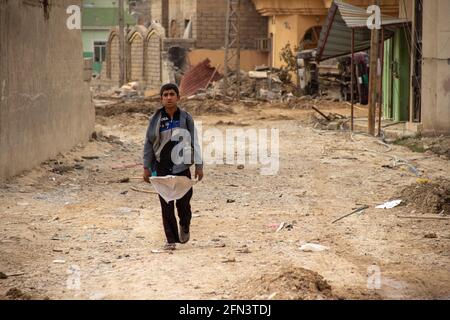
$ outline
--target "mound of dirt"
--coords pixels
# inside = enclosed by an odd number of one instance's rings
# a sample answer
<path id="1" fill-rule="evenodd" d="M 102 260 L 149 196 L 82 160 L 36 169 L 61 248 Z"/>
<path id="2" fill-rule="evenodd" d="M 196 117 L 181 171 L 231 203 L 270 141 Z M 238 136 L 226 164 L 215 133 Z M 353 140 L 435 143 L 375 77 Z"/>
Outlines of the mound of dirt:
<path id="1" fill-rule="evenodd" d="M 422 184 L 414 184 L 403 189 L 400 196 L 406 204 L 414 207 L 424 213 L 442 213 L 450 216 L 450 181 L 442 179 L 434 181 L 436 182 Z"/>
<path id="2" fill-rule="evenodd" d="M 265 274 L 255 279 L 251 279 L 244 283 L 243 287 L 237 295 L 237 299 L 262 299 L 291 300 L 304 300 L 337 299 L 332 293 L 331 287 L 323 277 L 316 272 L 302 268 L 296 267 L 285 267 L 272 273 Z"/>

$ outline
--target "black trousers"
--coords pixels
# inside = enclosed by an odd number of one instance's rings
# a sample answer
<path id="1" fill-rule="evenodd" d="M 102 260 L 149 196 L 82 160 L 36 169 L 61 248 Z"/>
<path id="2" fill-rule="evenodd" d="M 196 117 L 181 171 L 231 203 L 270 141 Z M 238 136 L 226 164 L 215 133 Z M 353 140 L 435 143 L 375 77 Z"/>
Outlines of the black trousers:
<path id="1" fill-rule="evenodd" d="M 192 187 L 183 197 L 175 201 L 171 201 L 168 203 L 160 196 L 159 196 L 162 212 L 162 217 L 164 230 L 168 243 L 180 243 L 177 220 L 175 216 L 175 206 L 176 206 L 181 227 L 188 232 L 192 215 L 190 203 L 193 193 Z M 163 167 L 157 163 L 156 167 L 157 175 L 160 176 L 172 175 L 181 176 L 185 176 L 191 179 L 191 174 L 189 169 L 174 175 L 170 170 Z"/>

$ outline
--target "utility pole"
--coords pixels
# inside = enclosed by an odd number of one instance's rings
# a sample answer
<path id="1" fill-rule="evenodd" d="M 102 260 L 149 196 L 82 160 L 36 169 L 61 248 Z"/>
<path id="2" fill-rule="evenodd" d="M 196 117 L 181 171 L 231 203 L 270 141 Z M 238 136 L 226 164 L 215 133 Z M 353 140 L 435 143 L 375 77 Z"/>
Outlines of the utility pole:
<path id="1" fill-rule="evenodd" d="M 225 34 L 225 48 L 224 71 L 224 97 L 228 96 L 229 92 L 234 87 L 236 94 L 235 98 L 239 101 L 240 99 L 240 0 L 227 0 L 227 10 Z M 230 76 L 233 71 L 236 75 L 236 83 L 231 83 Z"/>
<path id="2" fill-rule="evenodd" d="M 369 93 L 369 99 L 368 122 L 368 134 L 375 136 L 376 109 L 377 97 L 377 85 L 378 81 L 377 77 L 378 69 L 378 59 L 380 42 L 379 41 L 379 30 L 375 28 L 371 30 L 370 65 L 370 70 Z M 380 5 L 380 0 L 373 0 L 373 5 Z"/>
<path id="3" fill-rule="evenodd" d="M 124 31 L 125 27 L 124 22 L 124 0 L 119 0 L 118 16 L 119 18 L 119 76 L 120 86 L 124 85 L 125 83 L 125 38 Z"/>

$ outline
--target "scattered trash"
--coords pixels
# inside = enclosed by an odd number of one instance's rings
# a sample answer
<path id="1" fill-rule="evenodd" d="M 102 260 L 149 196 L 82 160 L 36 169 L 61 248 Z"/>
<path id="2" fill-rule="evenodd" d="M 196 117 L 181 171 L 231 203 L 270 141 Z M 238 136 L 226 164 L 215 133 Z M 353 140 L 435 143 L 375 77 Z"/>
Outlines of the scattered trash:
<path id="1" fill-rule="evenodd" d="M 58 260 L 53 260 L 53 263 L 58 264 L 63 264 L 67 262 L 64 260 L 60 260 L 56 259 Z"/>
<path id="2" fill-rule="evenodd" d="M 305 244 L 301 245 L 299 249 L 304 252 L 319 252 L 324 251 L 330 249 L 327 247 L 319 244 L 311 243 L 307 243 Z"/>
<path id="3" fill-rule="evenodd" d="M 233 203 L 236 201 L 233 199 L 227 199 L 227 203 Z"/>
<path id="4" fill-rule="evenodd" d="M 236 262 L 236 260 L 233 256 L 233 258 L 226 258 L 221 261 L 223 263 L 232 263 Z"/>
<path id="5" fill-rule="evenodd" d="M 292 223 L 282 222 L 281 222 L 275 232 L 278 232 L 284 229 L 291 230 L 293 228 L 293 224 Z"/>
<path id="6" fill-rule="evenodd" d="M 427 234 L 426 235 L 425 233 L 424 238 L 428 238 L 432 239 L 437 238 L 437 237 L 436 233 L 429 233 Z"/>
<path id="7" fill-rule="evenodd" d="M 376 206 L 377 209 L 390 209 L 395 207 L 399 205 L 402 201 L 403 200 L 393 200 L 380 205 Z"/>
<path id="8" fill-rule="evenodd" d="M 128 177 L 124 178 L 123 178 L 118 181 L 120 183 L 126 183 L 130 182 L 130 178 Z"/>
<path id="9" fill-rule="evenodd" d="M 99 159 L 99 156 L 82 156 L 83 159 L 88 160 L 92 160 Z"/>
<path id="10" fill-rule="evenodd" d="M 152 252 L 150 253 L 156 254 L 160 254 L 164 253 L 173 254 L 173 251 L 171 250 L 164 250 L 158 249 L 154 249 L 150 251 Z"/>
<path id="11" fill-rule="evenodd" d="M 244 169 L 244 165 L 241 164 L 237 166 L 237 169 L 242 170 L 240 169 Z"/>
<path id="12" fill-rule="evenodd" d="M 356 213 L 361 212 L 364 210 L 369 208 L 369 206 L 365 205 L 356 209 L 350 213 L 343 216 L 333 221 L 332 224 L 351 215 Z"/>
<path id="13" fill-rule="evenodd" d="M 22 206 L 27 206 L 30 204 L 26 202 L 18 202 L 17 205 Z"/>
<path id="14" fill-rule="evenodd" d="M 270 300 L 274 298 L 277 294 L 277 292 L 273 292 L 275 293 L 270 294 L 267 299 Z"/>
<path id="15" fill-rule="evenodd" d="M 431 183 L 431 180 L 426 178 L 417 178 L 416 181 L 418 184 L 427 184 Z"/>
<path id="16" fill-rule="evenodd" d="M 25 275 L 25 272 L 16 272 L 14 273 L 7 273 L 6 276 L 8 277 L 12 277 Z"/>

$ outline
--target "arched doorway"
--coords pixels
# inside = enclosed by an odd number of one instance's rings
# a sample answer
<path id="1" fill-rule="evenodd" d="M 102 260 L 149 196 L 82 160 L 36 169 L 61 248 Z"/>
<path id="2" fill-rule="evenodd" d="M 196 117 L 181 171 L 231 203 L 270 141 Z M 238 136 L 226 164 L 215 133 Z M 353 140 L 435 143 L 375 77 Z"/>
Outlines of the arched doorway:
<path id="1" fill-rule="evenodd" d="M 317 48 L 318 42 L 319 41 L 322 28 L 322 26 L 316 26 L 309 28 L 304 34 L 302 38 L 300 39 L 299 44 L 299 51 L 304 50 L 313 49 Z"/>

